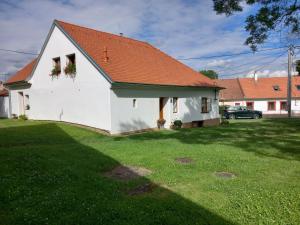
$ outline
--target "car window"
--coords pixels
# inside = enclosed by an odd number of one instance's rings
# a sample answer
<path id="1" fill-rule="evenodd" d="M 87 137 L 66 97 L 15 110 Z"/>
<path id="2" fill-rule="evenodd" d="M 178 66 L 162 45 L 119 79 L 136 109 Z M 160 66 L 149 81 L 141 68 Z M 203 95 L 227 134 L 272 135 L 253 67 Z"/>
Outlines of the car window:
<path id="1" fill-rule="evenodd" d="M 234 106 L 230 106 L 229 105 L 228 110 L 236 110 L 236 107 Z"/>

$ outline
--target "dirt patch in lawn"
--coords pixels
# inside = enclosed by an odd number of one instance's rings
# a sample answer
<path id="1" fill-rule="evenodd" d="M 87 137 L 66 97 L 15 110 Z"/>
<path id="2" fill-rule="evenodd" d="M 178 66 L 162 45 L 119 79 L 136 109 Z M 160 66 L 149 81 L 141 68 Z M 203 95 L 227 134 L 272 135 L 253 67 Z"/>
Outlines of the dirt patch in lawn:
<path id="1" fill-rule="evenodd" d="M 236 177 L 236 175 L 232 173 L 228 172 L 227 172 L 221 171 L 223 172 L 215 172 L 214 175 L 218 177 L 227 179 L 231 179 L 235 177 Z"/>
<path id="2" fill-rule="evenodd" d="M 128 191 L 127 194 L 130 196 L 142 195 L 143 194 L 150 193 L 158 186 L 153 183 L 145 183 L 147 184 L 143 184 L 136 187 Z"/>
<path id="3" fill-rule="evenodd" d="M 188 157 L 183 157 L 181 158 L 177 158 L 174 160 L 178 163 L 183 164 L 190 164 L 194 162 L 194 160 Z"/>
<path id="4" fill-rule="evenodd" d="M 125 181 L 134 179 L 151 174 L 152 172 L 151 170 L 141 167 L 129 166 L 125 166 L 121 165 L 114 168 L 114 169 L 103 174 L 106 176 L 119 180 L 121 180 Z"/>

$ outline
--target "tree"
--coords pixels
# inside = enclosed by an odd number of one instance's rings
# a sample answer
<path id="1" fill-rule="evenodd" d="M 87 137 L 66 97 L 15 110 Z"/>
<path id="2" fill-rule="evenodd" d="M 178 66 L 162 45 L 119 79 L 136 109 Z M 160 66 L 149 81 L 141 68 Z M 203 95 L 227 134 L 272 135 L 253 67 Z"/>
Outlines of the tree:
<path id="1" fill-rule="evenodd" d="M 199 72 L 204 75 L 212 79 L 218 79 L 218 73 L 213 70 L 200 70 Z"/>
<path id="2" fill-rule="evenodd" d="M 245 29 L 249 32 L 249 36 L 244 43 L 249 46 L 253 51 L 257 51 L 257 45 L 263 44 L 268 38 L 272 32 L 276 31 L 281 33 L 291 34 L 296 35 L 299 39 L 300 35 L 300 18 L 299 14 L 300 10 L 300 0 L 213 0 L 214 4 L 214 9 L 217 14 L 225 14 L 226 16 L 230 16 L 237 12 L 242 11 L 244 2 L 248 5 L 254 6 L 258 8 L 254 14 L 248 16 L 246 20 L 246 24 Z"/>

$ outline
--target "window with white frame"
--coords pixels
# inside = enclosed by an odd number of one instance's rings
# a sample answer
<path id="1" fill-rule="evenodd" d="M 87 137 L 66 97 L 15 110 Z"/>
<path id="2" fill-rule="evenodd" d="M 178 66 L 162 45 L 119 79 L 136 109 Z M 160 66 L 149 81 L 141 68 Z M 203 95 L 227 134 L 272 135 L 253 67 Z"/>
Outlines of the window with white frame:
<path id="1" fill-rule="evenodd" d="M 173 97 L 173 113 L 177 113 L 178 111 L 178 97 Z"/>

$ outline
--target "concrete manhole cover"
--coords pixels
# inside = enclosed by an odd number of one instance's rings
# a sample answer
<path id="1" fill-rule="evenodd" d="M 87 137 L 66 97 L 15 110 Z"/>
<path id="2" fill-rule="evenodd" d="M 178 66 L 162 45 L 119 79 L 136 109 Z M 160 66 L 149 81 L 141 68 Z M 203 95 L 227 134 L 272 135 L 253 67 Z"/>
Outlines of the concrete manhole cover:
<path id="1" fill-rule="evenodd" d="M 227 172 L 221 171 L 223 172 L 215 172 L 214 175 L 218 177 L 227 179 L 231 179 L 235 177 L 236 177 L 236 175 L 232 173 L 228 172 Z"/>
<path id="2" fill-rule="evenodd" d="M 103 174 L 106 176 L 119 180 L 125 180 L 123 181 L 135 179 L 140 177 L 148 175 L 152 173 L 152 171 L 148 169 L 141 167 L 129 166 L 125 166 L 121 165 L 114 168 L 114 169 Z"/>
<path id="3" fill-rule="evenodd" d="M 145 183 L 147 184 L 143 184 L 136 187 L 128 191 L 127 194 L 131 196 L 142 195 L 142 194 L 151 193 L 156 187 L 156 185 L 152 183 Z"/>
<path id="4" fill-rule="evenodd" d="M 180 158 L 176 158 L 175 161 L 182 164 L 190 164 L 194 162 L 194 160 L 188 157 L 184 157 Z"/>

